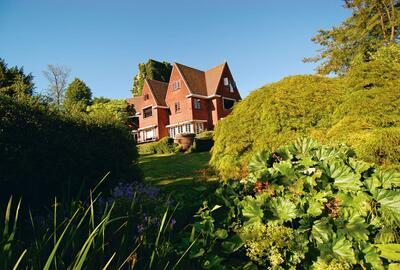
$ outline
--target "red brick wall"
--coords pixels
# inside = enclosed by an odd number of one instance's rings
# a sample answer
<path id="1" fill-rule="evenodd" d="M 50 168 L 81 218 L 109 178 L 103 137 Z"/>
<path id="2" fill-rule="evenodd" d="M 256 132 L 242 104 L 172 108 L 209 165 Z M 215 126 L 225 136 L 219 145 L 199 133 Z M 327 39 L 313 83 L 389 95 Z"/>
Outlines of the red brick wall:
<path id="1" fill-rule="evenodd" d="M 158 139 L 168 136 L 168 130 L 165 126 L 169 124 L 169 116 L 168 109 L 164 109 L 159 108 L 155 109 L 157 111 L 158 123 Z"/>
<path id="2" fill-rule="evenodd" d="M 152 109 L 152 116 L 150 117 L 144 118 L 143 112 L 143 108 L 149 106 L 154 106 L 157 104 L 156 103 L 149 88 L 147 84 L 145 82 L 142 92 L 141 101 L 140 106 L 138 112 L 140 112 L 139 121 L 139 128 L 141 128 L 152 125 L 158 125 L 158 121 L 157 112 L 155 109 Z M 147 94 L 149 95 L 149 99 L 145 101 L 143 97 L 145 95 Z"/>
<path id="3" fill-rule="evenodd" d="M 204 120 L 208 121 L 209 119 L 209 104 L 208 106 L 209 101 L 205 99 L 197 98 L 192 97 L 191 100 L 192 109 L 193 113 L 193 119 L 198 120 Z M 196 99 L 199 99 L 200 101 L 200 109 L 196 109 L 194 106 L 194 103 Z"/>
<path id="4" fill-rule="evenodd" d="M 192 106 L 191 99 L 186 97 L 190 93 L 187 87 L 176 66 L 174 64 L 171 74 L 170 80 L 167 91 L 166 98 L 166 103 L 169 108 L 171 112 L 170 117 L 170 124 L 174 124 L 185 121 L 192 120 Z M 178 81 L 176 80 L 180 80 L 180 88 L 176 90 L 173 90 L 173 82 Z M 180 112 L 176 113 L 175 110 L 175 102 L 180 101 Z"/>

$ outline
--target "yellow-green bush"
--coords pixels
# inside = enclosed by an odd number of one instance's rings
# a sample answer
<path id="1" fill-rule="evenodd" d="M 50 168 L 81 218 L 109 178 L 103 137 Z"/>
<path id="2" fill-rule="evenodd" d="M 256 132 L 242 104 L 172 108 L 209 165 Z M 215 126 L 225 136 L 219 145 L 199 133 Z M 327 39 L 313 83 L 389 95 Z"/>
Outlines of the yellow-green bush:
<path id="1" fill-rule="evenodd" d="M 352 147 L 360 159 L 390 167 L 399 166 L 400 156 L 399 141 L 400 133 L 400 45 L 391 45 L 380 49 L 376 54 L 372 56 L 371 61 L 354 65 L 346 76 L 338 78 L 331 78 L 314 75 L 288 77 L 276 83 L 267 85 L 253 92 L 236 106 L 230 115 L 218 123 L 214 135 L 215 144 L 212 151 L 211 163 L 224 178 L 235 178 L 242 174 L 241 168 L 258 151 L 275 149 L 298 137 L 309 136 L 327 144 L 334 144 L 343 143 Z"/>
<path id="2" fill-rule="evenodd" d="M 273 149 L 285 144 L 300 136 L 306 135 L 312 130 L 328 128 L 331 122 L 333 112 L 343 99 L 346 91 L 342 86 L 341 79 L 307 75 L 287 77 L 276 83 L 265 86 L 258 90 L 253 92 L 246 98 L 236 105 L 232 113 L 227 117 L 220 121 L 216 127 L 214 136 L 215 144 L 212 150 L 211 164 L 216 168 L 223 177 L 235 177 L 240 175 L 240 165 L 245 164 L 254 153 L 264 150 Z"/>
<path id="3" fill-rule="evenodd" d="M 140 145 L 138 145 L 138 149 L 140 154 L 164 154 L 175 153 L 179 151 L 180 150 L 179 145 L 178 145 L 174 143 L 172 138 L 168 137 L 165 137 L 156 142 L 152 142 Z"/>

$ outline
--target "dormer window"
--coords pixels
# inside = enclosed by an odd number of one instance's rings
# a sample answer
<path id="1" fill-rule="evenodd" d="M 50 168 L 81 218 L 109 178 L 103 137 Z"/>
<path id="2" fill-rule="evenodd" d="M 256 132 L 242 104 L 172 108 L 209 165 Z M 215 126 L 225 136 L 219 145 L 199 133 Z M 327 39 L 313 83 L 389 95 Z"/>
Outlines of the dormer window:
<path id="1" fill-rule="evenodd" d="M 180 87 L 180 80 L 176 80 L 178 81 L 173 82 L 173 90 L 178 90 Z"/>
<path id="2" fill-rule="evenodd" d="M 224 80 L 224 86 L 229 86 L 229 81 L 228 77 L 225 77 Z"/>
<path id="3" fill-rule="evenodd" d="M 144 99 L 145 101 L 149 99 L 149 94 L 144 94 Z"/>

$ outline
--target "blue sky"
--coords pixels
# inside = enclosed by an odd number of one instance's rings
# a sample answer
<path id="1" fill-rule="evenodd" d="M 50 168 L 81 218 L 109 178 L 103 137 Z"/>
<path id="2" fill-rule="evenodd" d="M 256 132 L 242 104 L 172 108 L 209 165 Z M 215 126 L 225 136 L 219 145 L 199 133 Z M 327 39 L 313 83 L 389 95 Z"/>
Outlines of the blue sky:
<path id="1" fill-rule="evenodd" d="M 246 96 L 249 92 L 267 83 L 274 82 L 288 75 L 314 73 L 315 64 L 306 64 L 302 62 L 302 57 L 313 56 L 318 47 L 309 40 L 319 29 L 337 25 L 350 14 L 343 8 L 341 0 L 274 1 L 270 0 L 151 0 L 142 1 L 132 0 L 121 1 L 85 0 L 0 0 L 0 58 L 4 58 L 10 66 L 24 66 L 25 70 L 34 74 L 37 93 L 43 91 L 48 84 L 42 73 L 48 64 L 65 65 L 71 69 L 70 81 L 77 76 L 89 85 L 95 96 L 104 96 L 114 98 L 125 98 L 131 95 L 132 78 L 137 71 L 137 64 L 150 58 L 163 61 L 177 62 L 204 70 L 223 62 L 228 61 L 242 96 Z"/>

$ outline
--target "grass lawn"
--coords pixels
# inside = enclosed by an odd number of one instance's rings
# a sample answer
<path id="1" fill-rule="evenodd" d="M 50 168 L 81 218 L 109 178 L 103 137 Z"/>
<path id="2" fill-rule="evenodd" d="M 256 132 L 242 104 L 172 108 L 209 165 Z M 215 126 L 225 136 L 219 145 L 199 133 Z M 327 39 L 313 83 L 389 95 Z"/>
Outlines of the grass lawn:
<path id="1" fill-rule="evenodd" d="M 212 170 L 207 166 L 211 155 L 207 152 L 200 153 L 182 154 L 184 153 L 161 155 L 144 155 L 140 157 L 139 164 L 144 173 L 146 181 L 155 185 L 167 186 L 171 186 L 192 184 L 195 182 L 207 182 L 211 180 L 216 180 Z"/>
<path id="2" fill-rule="evenodd" d="M 217 184 L 217 178 L 212 170 L 208 166 L 210 155 L 207 151 L 206 152 L 198 153 L 183 154 L 183 153 L 163 155 L 144 155 L 139 158 L 139 165 L 144 173 L 145 181 L 159 187 L 164 192 L 171 194 L 171 198 L 180 202 L 181 206 L 180 217 L 186 219 L 190 219 L 196 210 L 201 206 L 203 201 L 206 200 L 208 195 L 212 194 Z"/>

